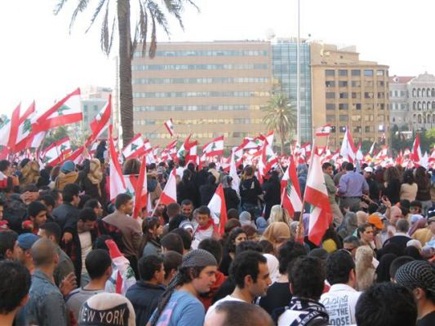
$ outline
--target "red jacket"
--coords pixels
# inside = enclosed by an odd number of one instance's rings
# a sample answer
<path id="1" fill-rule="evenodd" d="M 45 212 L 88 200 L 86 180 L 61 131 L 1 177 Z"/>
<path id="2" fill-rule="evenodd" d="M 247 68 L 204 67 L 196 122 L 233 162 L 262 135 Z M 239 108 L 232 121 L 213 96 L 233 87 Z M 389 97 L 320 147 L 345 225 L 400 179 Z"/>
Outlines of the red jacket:
<path id="1" fill-rule="evenodd" d="M 205 308 L 206 312 L 208 309 L 212 304 L 213 299 L 215 295 L 221 286 L 225 281 L 227 277 L 221 272 L 217 270 L 216 275 L 216 280 L 214 284 L 212 286 L 209 292 L 200 296 L 199 299 L 203 304 Z"/>

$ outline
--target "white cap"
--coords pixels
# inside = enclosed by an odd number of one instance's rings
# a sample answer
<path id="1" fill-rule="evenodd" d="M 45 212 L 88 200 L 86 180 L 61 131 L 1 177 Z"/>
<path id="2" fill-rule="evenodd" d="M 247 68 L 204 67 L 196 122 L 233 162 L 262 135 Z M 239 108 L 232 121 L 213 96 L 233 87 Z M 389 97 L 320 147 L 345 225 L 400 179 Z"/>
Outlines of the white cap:
<path id="1" fill-rule="evenodd" d="M 373 173 L 373 168 L 369 166 L 367 166 L 364 170 L 364 171 L 369 173 Z"/>

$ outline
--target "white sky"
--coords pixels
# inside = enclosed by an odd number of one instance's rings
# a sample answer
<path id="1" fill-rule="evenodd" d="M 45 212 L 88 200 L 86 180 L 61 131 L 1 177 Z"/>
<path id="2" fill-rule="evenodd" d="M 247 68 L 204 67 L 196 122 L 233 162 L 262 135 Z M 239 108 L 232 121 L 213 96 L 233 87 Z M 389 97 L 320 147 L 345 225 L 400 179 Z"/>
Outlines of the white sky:
<path id="1" fill-rule="evenodd" d="M 101 19 L 97 21 L 89 33 L 83 34 L 89 23 L 89 16 L 98 1 L 92 0 L 87 14 L 79 16 L 70 36 L 69 31 L 69 22 L 76 0 L 71 0 L 58 17 L 52 14 L 57 0 L 16 0 L 4 2 L 0 11 L 0 113 L 9 114 L 21 100 L 24 110 L 33 98 L 41 110 L 79 86 L 94 85 L 114 87 L 114 53 L 108 58 L 100 51 L 99 36 Z M 433 14 L 435 10 L 435 0 L 301 0 L 301 37 L 307 37 L 310 33 L 311 39 L 344 45 L 356 45 L 362 59 L 374 61 L 390 66 L 390 75 L 417 75 L 424 72 L 435 73 L 435 51 Z M 295 36 L 297 32 L 297 0 L 195 0 L 202 12 L 190 9 L 184 13 L 185 28 L 184 33 L 175 21 L 171 21 L 172 41 L 195 41 L 265 39 L 266 31 L 271 28 L 278 37 Z M 159 41 L 166 41 L 167 37 L 161 31 L 158 36 Z"/>

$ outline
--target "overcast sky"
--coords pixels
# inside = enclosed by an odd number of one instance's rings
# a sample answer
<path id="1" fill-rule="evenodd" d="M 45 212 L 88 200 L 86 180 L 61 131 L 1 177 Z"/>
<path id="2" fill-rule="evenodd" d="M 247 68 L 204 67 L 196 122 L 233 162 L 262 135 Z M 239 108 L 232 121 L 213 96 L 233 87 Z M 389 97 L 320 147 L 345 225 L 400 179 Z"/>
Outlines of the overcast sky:
<path id="1" fill-rule="evenodd" d="M 37 100 L 37 107 L 44 108 L 79 86 L 96 85 L 113 87 L 115 70 L 113 56 L 107 58 L 101 51 L 99 41 L 100 19 L 88 34 L 83 34 L 89 23 L 89 16 L 98 1 L 91 1 L 89 13 L 79 16 L 71 34 L 68 29 L 70 17 L 76 0 L 69 0 L 69 4 L 59 16 L 53 16 L 53 10 L 58 0 L 14 0 L 4 2 L 0 11 L 0 113 L 9 113 L 21 101 L 25 108 L 32 99 Z M 390 66 L 390 75 L 417 75 L 424 72 L 435 73 L 435 51 L 433 14 L 435 10 L 435 0 L 301 0 L 301 36 L 316 40 L 344 45 L 355 45 L 362 59 L 374 61 Z M 195 41 L 265 39 L 266 31 L 271 28 L 278 37 L 295 36 L 297 32 L 297 0 L 195 0 L 202 12 L 190 9 L 184 13 L 185 31 L 181 30 L 176 22 L 172 20 L 172 41 Z M 160 41 L 169 40 L 161 31 L 158 37 Z"/>

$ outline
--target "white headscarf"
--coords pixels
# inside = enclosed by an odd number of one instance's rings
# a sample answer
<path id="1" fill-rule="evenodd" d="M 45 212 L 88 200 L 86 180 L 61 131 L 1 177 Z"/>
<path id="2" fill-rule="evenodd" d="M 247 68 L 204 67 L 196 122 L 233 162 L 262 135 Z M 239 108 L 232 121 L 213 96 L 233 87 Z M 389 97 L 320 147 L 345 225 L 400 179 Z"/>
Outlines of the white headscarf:
<path id="1" fill-rule="evenodd" d="M 272 284 L 276 282 L 280 276 L 279 269 L 279 262 L 277 258 L 274 255 L 270 254 L 263 254 L 263 255 L 267 260 L 267 264 L 269 271 L 270 277 L 272 281 Z"/>

